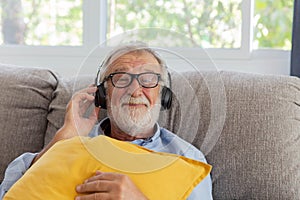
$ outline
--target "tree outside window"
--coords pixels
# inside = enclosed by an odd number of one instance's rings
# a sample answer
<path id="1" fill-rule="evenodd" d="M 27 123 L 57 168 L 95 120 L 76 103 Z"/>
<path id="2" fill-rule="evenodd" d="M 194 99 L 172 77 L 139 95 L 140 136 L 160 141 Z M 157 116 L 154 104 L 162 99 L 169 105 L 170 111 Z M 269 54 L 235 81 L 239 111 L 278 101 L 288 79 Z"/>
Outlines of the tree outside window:
<path id="1" fill-rule="evenodd" d="M 202 0 L 152 0 L 148 1 L 138 0 L 107 0 L 107 8 L 108 17 L 99 12 L 99 17 L 107 18 L 107 38 L 128 30 L 152 27 L 175 31 L 185 35 L 181 41 L 174 42 L 174 46 L 187 46 L 186 37 L 192 42 L 194 46 L 199 46 L 207 48 L 219 48 L 232 49 L 241 47 L 242 8 L 241 8 L 242 0 L 231 0 L 227 1 L 215 0 L 206 1 Z M 0 10 L 1 18 L 1 27 L 0 44 L 7 45 L 62 46 L 81 46 L 83 43 L 83 11 L 82 7 L 85 1 L 77 0 L 1 0 L 1 6 Z M 291 33 L 293 6 L 293 0 L 255 0 L 254 19 L 254 34 L 253 45 L 255 49 L 264 48 L 273 48 L 290 50 L 291 44 Z M 141 39 L 148 37 L 156 37 L 156 35 L 150 32 L 145 32 Z"/>

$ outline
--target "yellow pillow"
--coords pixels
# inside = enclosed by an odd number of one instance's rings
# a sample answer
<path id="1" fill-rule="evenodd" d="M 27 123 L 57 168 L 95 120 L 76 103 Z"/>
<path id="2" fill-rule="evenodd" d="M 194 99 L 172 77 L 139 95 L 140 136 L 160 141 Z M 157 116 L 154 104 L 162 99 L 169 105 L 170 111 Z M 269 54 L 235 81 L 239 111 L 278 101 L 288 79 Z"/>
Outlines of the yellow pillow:
<path id="1" fill-rule="evenodd" d="M 24 175 L 20 180 L 15 183 L 5 196 L 4 200 L 15 199 L 27 199 L 25 200 L 40 199 L 55 200 L 74 199 L 77 194 L 75 187 L 86 179 L 94 175 L 97 170 L 105 172 L 116 172 L 128 175 L 132 180 L 147 197 L 154 200 L 161 199 L 170 199 L 174 200 L 179 199 L 186 199 L 196 185 L 210 173 L 211 166 L 204 163 L 173 154 L 154 152 L 136 145 L 126 142 L 119 141 L 105 136 L 98 136 L 94 138 L 82 137 L 78 137 L 58 142 L 41 157 Z"/>

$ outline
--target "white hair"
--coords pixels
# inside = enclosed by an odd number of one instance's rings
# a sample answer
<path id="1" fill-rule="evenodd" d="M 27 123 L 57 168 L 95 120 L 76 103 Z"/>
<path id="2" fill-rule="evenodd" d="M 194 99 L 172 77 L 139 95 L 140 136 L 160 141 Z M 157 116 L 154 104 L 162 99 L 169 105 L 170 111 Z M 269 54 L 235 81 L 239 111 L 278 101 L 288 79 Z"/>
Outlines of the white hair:
<path id="1" fill-rule="evenodd" d="M 162 72 L 162 82 L 164 86 L 170 87 L 170 82 L 166 63 L 154 48 L 150 48 L 146 43 L 140 42 L 131 42 L 129 43 L 124 45 L 124 44 L 117 47 L 110 52 L 102 62 L 102 63 L 99 70 L 97 72 L 101 74 L 98 77 L 97 83 L 101 83 L 107 75 L 108 74 L 106 74 L 111 64 L 112 63 L 120 57 L 131 52 L 147 52 L 153 55 L 161 66 Z"/>

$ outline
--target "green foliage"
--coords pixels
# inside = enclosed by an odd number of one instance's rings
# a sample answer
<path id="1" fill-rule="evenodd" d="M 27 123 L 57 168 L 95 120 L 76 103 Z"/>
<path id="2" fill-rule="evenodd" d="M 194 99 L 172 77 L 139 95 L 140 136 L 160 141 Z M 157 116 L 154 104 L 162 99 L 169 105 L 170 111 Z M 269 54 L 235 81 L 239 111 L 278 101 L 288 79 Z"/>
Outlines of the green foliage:
<path id="1" fill-rule="evenodd" d="M 257 0 L 255 3 L 255 19 L 254 40 L 254 44 L 256 48 L 275 48 L 290 49 L 291 47 L 292 20 L 293 16 L 293 0 Z"/>
<path id="2" fill-rule="evenodd" d="M 210 1 L 188 0 L 150 0 L 152 1 L 134 0 L 127 1 L 123 0 L 114 0 L 115 4 L 110 4 L 111 13 L 116 12 L 115 21 L 110 21 L 108 30 L 119 30 L 124 31 L 128 30 L 153 27 L 166 29 L 175 31 L 186 36 L 186 37 L 182 39 L 183 44 L 185 40 L 189 39 L 194 46 L 233 48 L 239 48 L 241 38 L 235 35 L 240 35 L 241 27 L 241 20 L 240 1 L 229 1 L 231 2 L 216 0 Z M 108 38 L 112 37 L 113 33 L 108 33 Z M 149 33 L 148 37 L 154 37 L 153 34 Z M 176 42 L 173 46 L 180 45 Z"/>
<path id="3" fill-rule="evenodd" d="M 216 0 L 206 1 L 202 0 L 108 0 L 108 29 L 107 38 L 111 38 L 116 34 L 129 30 L 142 29 L 138 39 L 143 40 L 154 40 L 163 41 L 165 46 L 199 46 L 208 48 L 212 47 L 217 48 L 240 48 L 241 42 L 241 29 L 242 19 L 241 6 L 242 0 L 232 0 L 228 1 Z M 83 17 L 82 8 L 83 0 L 22 0 L 22 15 L 26 26 L 25 39 L 25 44 L 30 45 L 82 45 L 83 27 Z M 291 49 L 291 44 L 292 18 L 293 12 L 293 0 L 255 0 L 254 29 L 254 48 L 270 48 Z M 155 31 L 148 29 L 153 27 L 163 29 L 160 31 Z M 176 37 L 172 37 L 167 30 L 171 30 Z M 0 0 L 0 4 L 3 9 L 5 1 Z M 6 16 L 0 7 L 0 16 Z M 4 42 L 0 39 L 0 43 Z"/>
<path id="4" fill-rule="evenodd" d="M 209 1 L 199 0 L 152 0 L 148 1 L 138 0 L 112 0 L 108 2 L 116 2 L 112 4 L 110 9 L 116 13 L 115 17 L 115 21 L 111 21 L 109 28 L 108 38 L 112 37 L 113 31 L 120 32 L 128 30 L 150 27 L 162 28 L 179 32 L 185 36 L 185 40 L 188 39 L 196 46 L 223 48 L 239 48 L 241 43 L 241 0 L 233 0 L 229 1 L 213 0 Z M 290 49 L 291 45 L 291 37 L 293 6 L 293 0 L 255 0 L 255 7 L 254 47 L 258 48 L 273 48 Z M 146 37 L 155 37 L 149 33 Z M 173 46 L 180 45 L 177 41 Z"/>
<path id="5" fill-rule="evenodd" d="M 47 45 L 51 46 L 68 45 L 82 45 L 82 27 L 83 29 L 82 20 L 82 0 L 66 0 L 62 1 L 44 0 L 23 0 L 22 2 L 23 18 L 26 26 L 25 41 L 25 45 Z"/>

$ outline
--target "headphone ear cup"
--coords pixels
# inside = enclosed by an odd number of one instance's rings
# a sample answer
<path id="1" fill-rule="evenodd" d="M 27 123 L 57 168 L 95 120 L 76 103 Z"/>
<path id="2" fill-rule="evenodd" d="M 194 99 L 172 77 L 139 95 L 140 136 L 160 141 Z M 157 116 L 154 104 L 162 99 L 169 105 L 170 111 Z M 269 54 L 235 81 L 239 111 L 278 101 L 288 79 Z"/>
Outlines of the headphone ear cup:
<path id="1" fill-rule="evenodd" d="M 102 109 L 107 109 L 106 100 L 106 94 L 104 84 L 105 83 L 101 83 L 101 84 L 97 86 L 97 90 L 95 94 L 95 106 L 98 107 L 100 106 Z"/>
<path id="2" fill-rule="evenodd" d="M 172 93 L 171 89 L 165 86 L 163 86 L 161 94 L 161 105 L 163 110 L 169 109 L 171 107 L 172 101 Z"/>
<path id="3" fill-rule="evenodd" d="M 94 103 L 96 107 L 99 107 L 100 106 L 99 99 L 99 92 L 98 87 L 95 93 L 95 99 Z"/>

